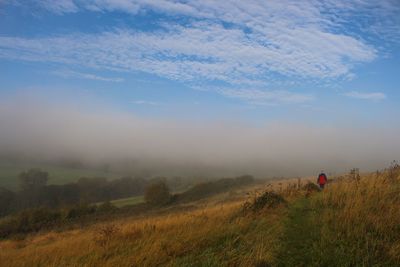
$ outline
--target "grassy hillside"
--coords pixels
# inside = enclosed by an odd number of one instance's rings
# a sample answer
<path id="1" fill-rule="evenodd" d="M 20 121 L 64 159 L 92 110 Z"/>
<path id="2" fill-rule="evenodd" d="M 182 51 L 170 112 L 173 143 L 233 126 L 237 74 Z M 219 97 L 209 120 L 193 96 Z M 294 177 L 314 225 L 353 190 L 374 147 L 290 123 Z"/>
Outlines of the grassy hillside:
<path id="1" fill-rule="evenodd" d="M 321 193 L 311 186 L 304 187 L 305 182 L 290 181 L 261 185 L 251 189 L 234 191 L 180 206 L 163 208 L 146 215 L 117 219 L 63 232 L 51 232 L 41 233 L 22 239 L 4 240 L 0 242 L 0 265 L 5 266 L 400 266 L 400 227 L 400 167 L 395 167 L 383 173 L 366 175 L 360 178 L 347 176 L 336 179 Z"/>
<path id="2" fill-rule="evenodd" d="M 4 187 L 11 190 L 15 190 L 18 189 L 18 175 L 22 172 L 27 170 L 31 168 L 39 168 L 49 173 L 49 184 L 64 184 L 77 181 L 80 177 L 97 177 L 116 178 L 121 176 L 114 173 L 109 173 L 101 171 L 84 168 L 70 168 L 58 166 L 42 164 L 14 163 L 4 162 L 0 162 L 0 187 Z"/>

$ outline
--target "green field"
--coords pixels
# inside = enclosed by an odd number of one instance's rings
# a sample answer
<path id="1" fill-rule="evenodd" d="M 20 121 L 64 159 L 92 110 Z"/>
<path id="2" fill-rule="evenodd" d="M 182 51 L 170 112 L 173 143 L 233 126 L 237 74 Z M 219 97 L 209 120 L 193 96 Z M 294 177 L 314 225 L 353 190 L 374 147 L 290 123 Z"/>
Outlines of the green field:
<path id="1" fill-rule="evenodd" d="M 31 168 L 39 168 L 49 173 L 49 179 L 48 184 L 64 184 L 77 181 L 80 177 L 105 177 L 111 179 L 118 178 L 122 176 L 115 173 L 105 172 L 97 170 L 88 169 L 82 168 L 70 168 L 50 165 L 40 164 L 27 164 L 29 163 L 20 164 L 4 162 L 0 162 L 0 187 L 4 187 L 11 190 L 18 190 L 18 175 L 23 171 L 25 171 Z"/>
<path id="2" fill-rule="evenodd" d="M 110 201 L 113 205 L 119 208 L 122 207 L 130 205 L 134 205 L 136 204 L 143 203 L 144 201 L 144 197 L 142 196 L 133 196 L 135 197 L 131 197 L 125 198 L 117 199 Z M 98 202 L 100 203 L 95 203 L 98 205 L 99 205 L 104 202 Z"/>

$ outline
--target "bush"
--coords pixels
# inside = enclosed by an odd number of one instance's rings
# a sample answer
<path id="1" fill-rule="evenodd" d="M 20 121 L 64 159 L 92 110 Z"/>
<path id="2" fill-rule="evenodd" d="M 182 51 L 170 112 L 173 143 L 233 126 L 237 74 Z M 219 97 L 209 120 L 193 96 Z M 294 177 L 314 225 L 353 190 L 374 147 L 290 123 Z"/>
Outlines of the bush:
<path id="1" fill-rule="evenodd" d="M 105 213 L 112 212 L 116 210 L 117 210 L 117 206 L 116 208 L 110 201 L 107 201 L 103 203 L 97 207 L 97 212 Z"/>
<path id="2" fill-rule="evenodd" d="M 305 193 L 308 195 L 314 192 L 319 192 L 320 190 L 320 188 L 315 184 L 311 182 L 309 182 L 303 186 L 302 189 L 307 192 Z"/>
<path id="3" fill-rule="evenodd" d="M 79 218 L 86 215 L 95 213 L 96 211 L 96 206 L 91 206 L 83 204 L 79 205 L 78 205 L 71 208 L 66 211 L 66 214 L 65 218 L 68 219 L 72 219 Z"/>
<path id="4" fill-rule="evenodd" d="M 0 238 L 4 238 L 9 236 L 24 235 L 28 233 L 37 232 L 44 229 L 50 229 L 54 227 L 60 226 L 70 222 L 75 222 L 79 221 L 83 218 L 91 215 L 100 214 L 104 215 L 112 213 L 119 209 L 108 202 L 106 202 L 98 207 L 94 205 L 78 205 L 66 208 L 56 209 L 44 208 L 46 207 L 25 210 L 15 214 L 5 217 L 0 220 Z"/>
<path id="5" fill-rule="evenodd" d="M 12 208 L 11 205 L 15 198 L 15 193 L 14 193 L 11 191 L 4 188 L 0 187 L 0 217 L 6 215 L 11 212 Z"/>
<path id="6" fill-rule="evenodd" d="M 286 204 L 286 200 L 279 194 L 271 191 L 266 191 L 268 192 L 265 192 L 260 196 L 256 198 L 251 202 L 246 202 L 244 205 L 244 210 L 246 211 L 250 210 L 254 212 L 259 211 L 266 208 L 268 209 L 270 208 L 274 208 L 282 204 Z"/>
<path id="7" fill-rule="evenodd" d="M 0 224 L 0 239 L 11 235 L 19 234 L 23 234 L 31 232 L 35 232 L 53 225 L 60 221 L 62 217 L 61 212 L 44 208 L 36 208 L 38 209 L 26 210 L 21 212 L 11 217 L 4 218 Z"/>
<path id="8" fill-rule="evenodd" d="M 164 205 L 168 203 L 170 201 L 171 197 L 169 190 L 167 186 L 164 182 L 161 181 L 156 183 L 152 184 L 145 189 L 145 193 L 144 197 L 146 202 L 153 205 Z"/>

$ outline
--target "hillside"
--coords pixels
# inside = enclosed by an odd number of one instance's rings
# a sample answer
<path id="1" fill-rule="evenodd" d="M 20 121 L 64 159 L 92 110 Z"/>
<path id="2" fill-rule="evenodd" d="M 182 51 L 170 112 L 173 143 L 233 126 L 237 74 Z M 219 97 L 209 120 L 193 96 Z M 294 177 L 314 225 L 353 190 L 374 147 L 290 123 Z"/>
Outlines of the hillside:
<path id="1" fill-rule="evenodd" d="M 191 203 L 156 209 L 152 212 L 142 216 L 134 216 L 110 220 L 59 232 L 44 232 L 22 238 L 14 238 L 0 242 L 0 266 L 13 266 L 400 266 L 400 229 L 398 225 L 400 218 L 400 166 L 394 165 L 385 171 L 359 176 L 353 174 L 337 177 L 321 192 L 303 180 L 299 181 L 289 180 L 237 189 Z"/>

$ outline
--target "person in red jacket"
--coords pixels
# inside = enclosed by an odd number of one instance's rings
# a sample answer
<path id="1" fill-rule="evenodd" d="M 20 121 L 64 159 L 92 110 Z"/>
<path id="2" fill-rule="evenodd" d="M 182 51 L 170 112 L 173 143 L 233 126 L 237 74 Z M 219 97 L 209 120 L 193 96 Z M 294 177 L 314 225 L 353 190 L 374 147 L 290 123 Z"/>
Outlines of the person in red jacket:
<path id="1" fill-rule="evenodd" d="M 323 189 L 325 185 L 327 182 L 327 178 L 326 174 L 322 171 L 321 172 L 318 176 L 317 182 L 321 189 Z"/>

